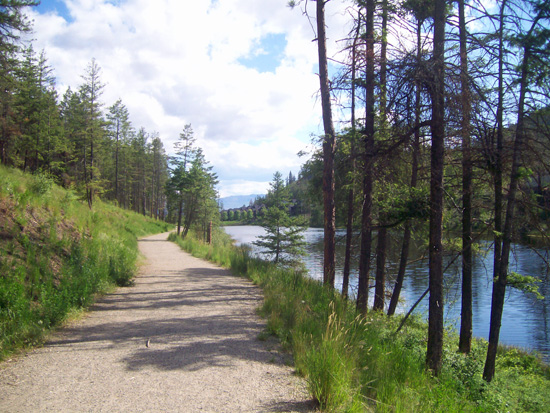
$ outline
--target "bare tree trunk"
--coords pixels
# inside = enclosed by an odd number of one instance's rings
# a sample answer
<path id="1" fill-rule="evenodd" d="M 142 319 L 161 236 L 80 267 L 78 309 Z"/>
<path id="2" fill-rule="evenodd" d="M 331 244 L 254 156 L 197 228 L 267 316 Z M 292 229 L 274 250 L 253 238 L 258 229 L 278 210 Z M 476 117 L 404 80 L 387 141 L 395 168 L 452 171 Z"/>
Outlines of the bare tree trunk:
<path id="1" fill-rule="evenodd" d="M 404 280 L 408 259 L 411 235 L 411 223 L 409 219 L 405 224 L 403 235 L 402 245 L 398 272 L 388 310 L 388 315 L 394 315 L 399 299 Z M 420 124 L 421 104 L 421 82 L 416 78 L 415 83 L 415 127 L 413 147 L 412 157 L 411 176 L 410 186 L 414 189 L 417 185 L 418 175 L 418 166 L 420 147 L 420 130 L 418 126 Z M 421 28 L 423 21 L 418 19 L 417 26 L 417 66 L 420 67 L 422 55 L 422 42 Z"/>
<path id="2" fill-rule="evenodd" d="M 521 87 L 516 135 L 515 139 L 510 184 L 507 200 L 507 204 L 499 272 L 497 276 L 497 281 L 493 284 L 493 288 L 489 340 L 486 362 L 483 375 L 486 381 L 490 382 L 494 376 L 496 356 L 498 345 L 507 279 L 509 257 L 513 227 L 514 212 L 518 182 L 518 171 L 520 164 L 520 153 L 524 138 L 523 125 L 524 117 L 525 86 L 527 67 L 526 61 L 527 55 L 524 59 L 522 72 Z M 528 55 L 528 49 L 524 52 Z"/>
<path id="3" fill-rule="evenodd" d="M 323 144 L 323 187 L 324 209 L 324 274 L 323 278 L 324 284 L 334 288 L 335 276 L 335 203 L 334 196 L 335 188 L 334 167 L 335 145 L 335 131 L 333 126 L 328 71 L 326 44 L 325 17 L 324 7 L 326 2 L 323 0 L 317 0 L 317 6 L 316 10 L 317 18 L 317 34 L 319 65 L 319 71 L 321 95 L 323 119 L 324 130 L 325 134 Z"/>
<path id="4" fill-rule="evenodd" d="M 355 154 L 355 147 L 356 119 L 355 115 L 356 103 L 356 52 L 361 24 L 361 15 L 359 11 L 358 16 L 357 27 L 352 48 L 352 65 L 351 74 L 352 78 L 351 87 L 351 114 L 352 136 L 350 156 L 351 160 L 352 180 L 350 188 L 348 192 L 347 207 L 346 244 L 344 264 L 343 273 L 342 292 L 343 297 L 347 300 L 349 292 L 349 281 L 351 265 L 351 256 L 353 232 L 354 203 L 355 195 L 355 177 L 354 179 L 356 165 Z"/>
<path id="5" fill-rule="evenodd" d="M 496 354 L 498 346 L 507 280 L 509 259 L 513 230 L 514 212 L 519 179 L 518 174 L 521 163 L 521 152 L 526 138 L 524 130 L 525 106 L 525 100 L 530 60 L 532 51 L 529 39 L 532 37 L 532 33 L 541 17 L 540 11 L 539 15 L 535 18 L 529 31 L 526 35 L 521 68 L 521 76 L 519 81 L 520 91 L 518 106 L 518 116 L 514 144 L 509 188 L 504 226 L 502 236 L 502 248 L 498 274 L 494 274 L 497 278 L 493 286 L 489 339 L 489 343 L 483 377 L 488 382 L 492 381 L 495 373 Z"/>
<path id="6" fill-rule="evenodd" d="M 119 161 L 119 151 L 120 129 L 120 120 L 117 119 L 116 131 L 115 150 L 115 200 L 119 203 L 120 203 L 119 196 Z"/>
<path id="7" fill-rule="evenodd" d="M 390 301 L 387 314 L 391 316 L 395 314 L 396 308 L 399 301 L 400 293 L 402 289 L 408 258 L 411 234 L 411 225 L 410 221 L 405 224 L 405 226 L 403 234 L 403 238 L 398 271 L 392 295 Z"/>
<path id="8" fill-rule="evenodd" d="M 193 198 L 189 200 L 188 200 L 190 208 L 186 207 L 188 209 L 188 213 L 186 214 L 184 226 L 182 236 L 183 240 L 186 237 L 192 225 L 195 220 L 195 215 L 197 200 L 195 196 L 193 196 Z"/>
<path id="9" fill-rule="evenodd" d="M 375 118 L 374 105 L 374 67 L 375 63 L 374 46 L 374 18 L 375 0 L 367 0 L 366 5 L 366 108 L 366 119 L 364 141 L 364 166 L 363 191 L 362 219 L 361 230 L 361 247 L 359 269 L 359 280 L 358 285 L 357 308 L 362 314 L 366 313 L 368 304 L 369 284 L 370 259 L 372 244 L 372 236 L 371 232 L 372 220 L 372 199 L 373 179 L 374 143 L 374 122 Z"/>
<path id="10" fill-rule="evenodd" d="M 349 282 L 351 266 L 352 239 L 353 237 L 353 218 L 354 212 L 353 208 L 354 200 L 354 191 L 353 187 L 348 191 L 347 208 L 348 208 L 347 213 L 346 236 L 346 241 L 344 263 L 343 273 L 342 290 L 342 296 L 347 300 L 349 293 Z"/>
<path id="11" fill-rule="evenodd" d="M 177 235 L 180 235 L 182 225 L 183 205 L 183 197 L 180 193 L 180 196 L 178 210 L 178 214 L 177 231 Z"/>
<path id="12" fill-rule="evenodd" d="M 83 158 L 84 170 L 83 169 L 86 194 L 86 198 L 88 205 L 91 210 L 92 207 L 90 190 L 90 182 L 88 174 L 88 162 L 87 157 L 86 142 L 84 142 L 83 147 L 84 154 Z"/>
<path id="13" fill-rule="evenodd" d="M 468 73 L 467 46 L 465 14 L 465 0 L 459 0 L 460 59 L 461 69 L 462 131 L 462 172 L 463 176 L 462 183 L 463 202 L 462 229 L 462 287 L 461 310 L 461 322 L 459 342 L 459 351 L 463 353 L 469 353 L 471 349 L 472 329 L 472 172 L 470 125 L 470 117 L 471 109 Z"/>
<path id="14" fill-rule="evenodd" d="M 379 212 L 379 225 L 376 259 L 375 292 L 373 310 L 380 311 L 384 311 L 385 299 L 385 269 L 388 244 L 386 221 L 384 211 Z M 380 128 L 385 139 L 387 125 L 386 112 L 387 92 L 386 88 L 387 76 L 387 31 L 388 9 L 388 4 L 387 0 L 382 0 L 382 36 L 381 45 L 380 68 Z"/>
<path id="15" fill-rule="evenodd" d="M 383 311 L 385 303 L 385 266 L 386 262 L 387 240 L 387 227 L 381 227 L 378 231 L 378 236 L 376 258 L 376 263 L 375 292 L 373 310 L 378 311 Z"/>
<path id="16" fill-rule="evenodd" d="M 429 302 L 428 337 L 426 360 L 427 367 L 436 375 L 440 373 L 442 358 L 444 325 L 443 327 L 443 262 L 442 239 L 443 190 L 444 154 L 445 124 L 445 102 L 444 95 L 445 75 L 444 71 L 445 25 L 446 18 L 445 14 L 446 0 L 435 0 L 433 54 L 434 80 L 431 86 L 432 102 L 432 136 L 431 157 L 429 247 L 429 287 L 430 291 Z"/>
<path id="17" fill-rule="evenodd" d="M 90 151 L 90 182 L 89 201 L 90 208 L 92 207 L 94 194 L 94 150 L 93 133 L 93 129 L 91 134 Z"/>
<path id="18" fill-rule="evenodd" d="M 503 224 L 502 220 L 503 212 L 503 149 L 504 151 L 503 135 L 504 123 L 503 125 L 504 99 L 504 75 L 503 71 L 504 51 L 504 13 L 506 6 L 506 0 L 502 1 L 500 13 L 499 44 L 498 79 L 497 128 L 497 144 L 494 162 L 494 258 L 494 266 L 493 273 L 496 277 L 500 272 L 500 265 L 502 254 L 502 236 Z"/>

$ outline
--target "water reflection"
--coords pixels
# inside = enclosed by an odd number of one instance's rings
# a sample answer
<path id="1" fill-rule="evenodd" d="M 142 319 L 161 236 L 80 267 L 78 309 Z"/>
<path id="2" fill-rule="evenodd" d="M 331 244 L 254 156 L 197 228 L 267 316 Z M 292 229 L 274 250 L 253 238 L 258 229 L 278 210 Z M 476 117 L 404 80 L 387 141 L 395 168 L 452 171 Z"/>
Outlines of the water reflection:
<path id="1" fill-rule="evenodd" d="M 549 312 L 550 278 L 547 262 L 550 252 L 543 250 L 533 250 L 525 246 L 515 244 L 510 261 L 510 271 L 539 278 L 542 282 L 539 286 L 540 293 L 547 298 L 539 300 L 531 294 L 527 294 L 508 288 L 499 340 L 502 344 L 515 345 L 540 352 L 546 361 L 550 361 L 550 316 Z M 481 253 L 477 254 L 473 267 L 473 334 L 488 339 L 491 302 L 493 253 L 490 242 L 481 242 Z M 419 259 L 409 263 L 402 291 L 402 301 L 398 311 L 407 311 L 428 288 L 428 259 Z M 445 317 L 447 325 L 459 326 L 460 312 L 461 264 L 457 261 L 450 264 L 444 276 L 446 292 Z M 307 256 L 303 259 L 310 276 L 315 279 L 322 280 L 323 264 L 323 229 L 310 228 L 305 233 L 307 244 Z M 249 244 L 255 240 L 257 236 L 264 234 L 263 228 L 256 226 L 231 226 L 224 229 L 239 244 Z M 345 243 L 343 231 L 337 231 L 336 262 L 336 288 L 341 289 Z M 393 288 L 397 257 L 388 257 L 388 280 L 387 289 Z M 358 278 L 357 256 L 354 263 L 350 277 L 350 294 L 356 293 Z M 417 312 L 427 314 L 427 298 L 417 308 Z M 262 254 L 259 250 L 253 247 L 255 253 Z M 372 301 L 373 292 L 369 294 Z"/>

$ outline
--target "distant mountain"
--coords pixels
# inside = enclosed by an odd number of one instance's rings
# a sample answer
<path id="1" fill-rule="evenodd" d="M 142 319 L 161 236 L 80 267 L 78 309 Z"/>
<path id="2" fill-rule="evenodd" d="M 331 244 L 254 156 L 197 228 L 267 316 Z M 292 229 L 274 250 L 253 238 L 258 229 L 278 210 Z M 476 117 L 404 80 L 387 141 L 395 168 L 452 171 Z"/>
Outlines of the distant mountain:
<path id="1" fill-rule="evenodd" d="M 259 196 L 263 196 L 265 195 L 254 194 L 249 195 L 243 195 L 231 196 L 220 198 L 220 200 L 223 206 L 223 209 L 227 210 L 228 209 L 239 208 L 243 206 L 249 206 L 250 202 L 255 200 Z"/>

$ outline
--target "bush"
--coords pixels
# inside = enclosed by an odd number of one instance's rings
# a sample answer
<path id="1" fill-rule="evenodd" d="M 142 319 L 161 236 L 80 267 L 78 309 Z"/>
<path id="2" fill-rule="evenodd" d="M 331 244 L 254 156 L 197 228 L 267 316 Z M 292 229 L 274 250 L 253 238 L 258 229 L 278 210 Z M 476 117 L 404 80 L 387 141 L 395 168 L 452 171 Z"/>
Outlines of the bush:
<path id="1" fill-rule="evenodd" d="M 49 193 L 52 188 L 54 184 L 52 179 L 43 174 L 36 174 L 30 180 L 29 191 L 33 194 L 39 196 L 43 196 Z"/>

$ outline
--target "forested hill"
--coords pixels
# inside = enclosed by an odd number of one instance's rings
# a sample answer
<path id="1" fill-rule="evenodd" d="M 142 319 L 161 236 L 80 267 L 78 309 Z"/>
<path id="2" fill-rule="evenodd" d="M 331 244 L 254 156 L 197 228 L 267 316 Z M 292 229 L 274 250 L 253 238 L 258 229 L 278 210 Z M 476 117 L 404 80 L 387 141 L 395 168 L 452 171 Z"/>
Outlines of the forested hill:
<path id="1" fill-rule="evenodd" d="M 48 63 L 45 53 L 37 53 L 29 43 L 24 41 L 23 35 L 31 31 L 30 21 L 24 16 L 25 7 L 38 4 L 33 0 L 9 1 L 0 8 L 0 149 L 0 164 L 35 174 L 41 174 L 44 178 L 73 191 L 79 197 L 85 199 L 90 209 L 101 199 L 157 219 L 178 221 L 178 229 L 183 226 L 185 234 L 192 227 L 218 219 L 215 186 L 218 180 L 199 148 L 194 145 L 193 129 L 190 124 L 183 125 L 178 141 L 171 150 L 175 154 L 168 156 L 159 133 L 131 124 L 129 111 L 120 99 L 115 102 L 105 102 L 102 97 L 107 86 L 102 79 L 100 67 L 92 57 L 81 78 L 82 82 L 73 90 L 70 86 L 60 97 L 57 92 L 54 70 Z"/>
<path id="2" fill-rule="evenodd" d="M 48 64 L 44 54 L 37 54 L 31 46 L 15 54 L 9 66 L 2 65 L 0 76 L 0 97 L 3 109 L 0 115 L 2 130 L 0 137 L 0 164 L 16 167 L 27 172 L 39 172 L 47 174 L 64 187 L 70 187 L 83 194 L 90 207 L 100 195 L 103 199 L 115 201 L 121 206 L 142 213 L 147 213 L 155 217 L 163 216 L 166 206 L 164 186 L 168 176 L 168 159 L 160 137 L 154 132 L 141 128 L 137 129 L 130 123 L 130 115 L 125 105 L 119 100 L 106 107 L 102 99 L 105 86 L 101 79 L 101 69 L 93 58 L 82 76 L 82 83 L 73 91 L 70 87 L 61 97 L 57 95 L 53 70 Z"/>
<path id="3" fill-rule="evenodd" d="M 74 311 L 90 305 L 95 294 L 107 291 L 114 285 L 130 285 L 136 269 L 137 249 L 137 237 L 169 230 L 170 225 L 97 200 L 93 210 L 71 190 L 65 190 L 43 175 L 30 175 L 15 169 L 0 166 L 0 360 L 15 349 L 40 343 L 44 332 L 62 322 Z"/>

